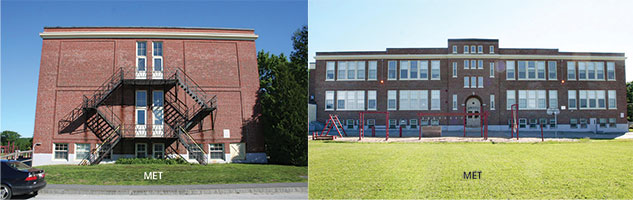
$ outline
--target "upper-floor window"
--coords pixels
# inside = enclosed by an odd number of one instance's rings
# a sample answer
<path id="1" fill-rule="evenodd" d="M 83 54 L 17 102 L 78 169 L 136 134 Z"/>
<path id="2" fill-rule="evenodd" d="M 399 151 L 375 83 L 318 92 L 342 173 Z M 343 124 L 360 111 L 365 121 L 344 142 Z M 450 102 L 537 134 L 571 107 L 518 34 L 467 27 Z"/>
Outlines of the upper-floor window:
<path id="1" fill-rule="evenodd" d="M 471 45 L 471 49 L 470 52 L 472 53 L 476 53 L 476 46 L 475 45 Z"/>
<path id="2" fill-rule="evenodd" d="M 397 109 L 396 92 L 398 91 L 394 90 L 388 90 L 388 110 L 395 110 Z"/>
<path id="3" fill-rule="evenodd" d="M 464 60 L 464 69 L 469 69 L 469 65 L 470 61 L 468 60 Z"/>
<path id="4" fill-rule="evenodd" d="M 331 61 L 326 63 L 326 80 L 334 80 L 334 74 L 335 66 L 335 62 Z"/>
<path id="5" fill-rule="evenodd" d="M 548 61 L 548 79 L 551 80 L 557 80 L 557 62 L 555 61 Z"/>
<path id="6" fill-rule="evenodd" d="M 608 108 L 611 109 L 617 109 L 616 98 L 616 90 L 608 90 Z"/>
<path id="7" fill-rule="evenodd" d="M 494 54 L 494 47 L 495 46 L 491 45 L 489 47 L 489 52 L 490 54 Z"/>
<path id="8" fill-rule="evenodd" d="M 440 110 L 440 90 L 431 90 L 431 110 Z"/>
<path id="9" fill-rule="evenodd" d="M 428 61 L 427 61 L 405 60 L 404 61 L 400 61 L 400 80 L 428 80 L 429 75 L 428 74 L 429 69 L 428 66 Z"/>
<path id="10" fill-rule="evenodd" d="M 567 80 L 576 80 L 576 75 L 575 62 L 567 62 Z"/>
<path id="11" fill-rule="evenodd" d="M 137 42 L 137 70 L 135 71 L 146 71 L 146 48 L 147 42 Z"/>
<path id="12" fill-rule="evenodd" d="M 476 88 L 477 86 L 477 77 L 475 76 L 471 76 L 470 78 L 471 80 L 471 84 L 470 82 L 471 88 Z"/>
<path id="13" fill-rule="evenodd" d="M 514 61 L 506 61 L 506 68 L 507 66 L 506 73 L 506 80 L 515 80 L 515 65 Z"/>
<path id="14" fill-rule="evenodd" d="M 607 62 L 607 80 L 615 80 L 615 63 L 613 62 Z"/>
<path id="15" fill-rule="evenodd" d="M 395 80 L 397 76 L 397 62 L 395 61 L 389 61 L 388 64 L 388 80 Z"/>
<path id="16" fill-rule="evenodd" d="M 377 61 L 369 61 L 368 64 L 368 80 L 377 80 Z"/>
<path id="17" fill-rule="evenodd" d="M 604 80 L 604 62 L 578 62 L 578 80 Z"/>
<path id="18" fill-rule="evenodd" d="M 478 69 L 483 69 L 484 62 L 482 61 L 484 60 L 478 60 Z"/>
<path id="19" fill-rule="evenodd" d="M 475 60 L 471 60 L 471 64 L 470 69 L 476 69 L 477 67 L 477 61 Z"/>
<path id="20" fill-rule="evenodd" d="M 484 46 L 480 45 L 478 47 L 478 53 L 482 54 L 483 52 L 483 47 Z"/>
<path id="21" fill-rule="evenodd" d="M 483 81 L 483 77 L 480 76 L 476 78 L 478 78 L 478 88 L 483 88 L 484 86 Z"/>
<path id="22" fill-rule="evenodd" d="M 515 90 L 507 90 L 506 95 L 507 93 L 506 102 L 506 106 L 507 110 L 511 110 L 511 106 L 515 104 L 516 104 L 516 95 Z"/>
<path id="23" fill-rule="evenodd" d="M 522 109 L 546 109 L 546 91 L 544 90 L 519 90 L 519 108 Z"/>
<path id="24" fill-rule="evenodd" d="M 338 64 L 338 75 L 337 80 L 365 80 L 365 61 L 339 61 Z"/>
<path id="25" fill-rule="evenodd" d="M 400 107 L 399 110 L 428 110 L 428 90 L 401 90 L 399 91 L 400 95 L 399 102 Z"/>
<path id="26" fill-rule="evenodd" d="M 463 53 L 466 54 L 470 53 L 469 52 L 469 46 L 468 45 L 464 45 L 464 49 L 463 47 L 464 50 Z"/>
<path id="27" fill-rule="evenodd" d="M 440 80 L 440 61 L 438 60 L 433 60 L 435 61 L 431 61 L 431 80 Z"/>
<path id="28" fill-rule="evenodd" d="M 490 96 L 490 108 L 491 110 L 495 110 L 495 105 L 496 107 L 495 102 L 495 96 L 496 95 L 492 94 Z"/>
<path id="29" fill-rule="evenodd" d="M 464 76 L 464 88 L 469 88 L 470 87 L 469 83 L 469 79 L 470 80 L 468 76 Z"/>
<path id="30" fill-rule="evenodd" d="M 452 77 L 455 78 L 457 77 L 457 62 L 452 62 Z"/>
<path id="31" fill-rule="evenodd" d="M 453 94 L 452 105 L 452 110 L 457 110 L 457 106 L 458 108 L 457 104 L 458 100 L 457 99 L 457 94 Z"/>
<path id="32" fill-rule="evenodd" d="M 494 62 L 490 62 L 490 67 L 489 74 L 491 78 L 494 78 L 495 74 L 495 64 Z"/>
<path id="33" fill-rule="evenodd" d="M 452 53 L 457 53 L 457 45 L 453 45 L 452 48 Z"/>
<path id="34" fill-rule="evenodd" d="M 376 110 L 377 105 L 376 96 L 376 91 L 374 90 L 369 90 L 368 93 L 367 109 L 370 110 Z"/>
<path id="35" fill-rule="evenodd" d="M 364 110 L 365 108 L 364 104 L 365 102 L 365 91 L 337 91 L 337 110 Z"/>
<path id="36" fill-rule="evenodd" d="M 543 61 L 517 61 L 518 63 L 518 80 L 545 80 L 545 62 Z"/>
<path id="37" fill-rule="evenodd" d="M 549 90 L 549 108 L 557 108 L 558 106 L 558 95 L 557 90 Z"/>
<path id="38" fill-rule="evenodd" d="M 325 110 L 334 110 L 334 91 L 326 91 L 325 106 Z"/>
<path id="39" fill-rule="evenodd" d="M 146 56 L 146 48 L 147 42 L 137 42 L 137 56 Z"/>
<path id="40" fill-rule="evenodd" d="M 580 109 L 603 109 L 606 107 L 605 92 L 604 90 L 579 90 Z"/>
<path id="41" fill-rule="evenodd" d="M 577 109 L 576 92 L 576 90 L 568 90 L 568 108 L 571 109 Z"/>

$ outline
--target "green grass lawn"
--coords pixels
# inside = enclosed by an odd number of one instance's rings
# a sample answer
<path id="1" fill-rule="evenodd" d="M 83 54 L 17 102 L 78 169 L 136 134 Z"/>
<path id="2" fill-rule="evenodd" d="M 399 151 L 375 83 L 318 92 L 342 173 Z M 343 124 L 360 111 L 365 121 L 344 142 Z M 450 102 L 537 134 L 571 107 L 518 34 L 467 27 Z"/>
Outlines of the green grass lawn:
<path id="1" fill-rule="evenodd" d="M 206 166 L 194 164 L 175 165 L 153 164 L 103 164 L 91 166 L 63 165 L 36 166 L 46 171 L 46 181 L 51 184 L 76 184 L 99 185 L 179 185 L 202 184 L 220 184 L 253 183 L 296 182 L 306 182 L 308 180 L 299 176 L 307 176 L 307 167 L 288 166 L 278 165 L 248 164 L 211 164 Z M 144 180 L 144 172 L 149 172 L 152 171 L 162 171 L 162 180 Z"/>
<path id="2" fill-rule="evenodd" d="M 461 199 L 496 198 L 600 198 L 633 199 L 633 140 L 582 140 L 578 142 L 511 143 L 348 143 L 309 141 L 309 197 L 318 199 L 379 198 L 457 198 Z M 480 179 L 474 180 L 462 178 L 465 171 L 482 171 Z"/>

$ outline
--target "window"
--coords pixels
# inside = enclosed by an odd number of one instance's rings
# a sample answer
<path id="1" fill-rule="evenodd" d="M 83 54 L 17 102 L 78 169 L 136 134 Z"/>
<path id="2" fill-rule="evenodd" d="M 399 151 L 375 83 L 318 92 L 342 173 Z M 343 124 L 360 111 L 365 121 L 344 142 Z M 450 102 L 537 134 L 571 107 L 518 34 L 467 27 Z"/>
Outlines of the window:
<path id="1" fill-rule="evenodd" d="M 537 119 L 530 119 L 530 128 L 536 128 L 537 123 Z"/>
<path id="2" fill-rule="evenodd" d="M 518 78 L 519 80 L 523 80 L 527 78 L 526 74 L 527 72 L 527 68 L 526 64 L 527 64 L 526 62 L 518 61 Z"/>
<path id="3" fill-rule="evenodd" d="M 575 66 L 575 62 L 567 62 L 567 80 L 576 80 Z"/>
<path id="4" fill-rule="evenodd" d="M 490 62 L 490 77 L 493 78 L 494 78 L 495 74 L 495 64 L 494 62 Z"/>
<path id="5" fill-rule="evenodd" d="M 543 61 L 538 61 L 536 62 L 537 66 L 537 79 L 539 79 L 544 80 L 545 78 L 545 62 Z"/>
<path id="6" fill-rule="evenodd" d="M 457 77 L 457 62 L 453 62 L 452 65 L 452 77 L 455 78 Z"/>
<path id="7" fill-rule="evenodd" d="M 580 108 L 581 109 L 602 109 L 606 108 L 605 91 L 603 90 L 579 90 Z"/>
<path id="8" fill-rule="evenodd" d="M 419 69 L 420 74 L 419 78 L 423 80 L 428 80 L 428 61 L 420 61 L 420 71 Z"/>
<path id="9" fill-rule="evenodd" d="M 146 158 L 147 156 L 147 144 L 145 143 L 136 143 L 135 147 L 136 153 L 135 152 L 136 158 Z"/>
<path id="10" fill-rule="evenodd" d="M 399 92 L 400 96 L 399 100 L 400 110 L 428 110 L 428 91 L 426 90 L 400 90 Z"/>
<path id="11" fill-rule="evenodd" d="M 163 112 L 164 96 L 164 92 L 161 90 L 154 90 L 153 93 L 153 113 L 154 125 L 162 125 L 163 123 Z"/>
<path id="12" fill-rule="evenodd" d="M 453 54 L 457 53 L 457 47 L 458 46 L 454 45 L 452 47 L 452 53 L 455 53 Z"/>
<path id="13" fill-rule="evenodd" d="M 518 76 L 519 74 L 518 80 L 545 80 L 545 62 L 543 61 L 518 61 L 519 68 L 518 71 Z"/>
<path id="14" fill-rule="evenodd" d="M 393 119 L 390 119 L 389 122 L 389 128 L 395 128 L 396 126 L 397 120 Z"/>
<path id="15" fill-rule="evenodd" d="M 402 128 L 406 127 L 407 123 L 407 120 L 405 119 L 401 119 L 400 122 L 400 126 L 404 127 Z"/>
<path id="16" fill-rule="evenodd" d="M 54 159 L 68 159 L 68 144 L 66 143 L 55 143 L 54 146 Z"/>
<path id="17" fill-rule="evenodd" d="M 467 60 L 464 60 L 464 69 L 469 69 L 469 62 L 471 61 Z"/>
<path id="18" fill-rule="evenodd" d="M 137 91 L 136 92 L 136 124 L 139 125 L 145 125 L 146 121 L 145 120 L 146 115 L 147 97 L 147 92 L 144 90 L 139 90 Z"/>
<path id="19" fill-rule="evenodd" d="M 77 160 L 81 160 L 87 158 L 89 158 L 88 157 L 90 153 L 90 144 L 81 144 L 77 143 L 76 145 L 75 143 L 75 155 L 76 153 L 75 159 Z"/>
<path id="20" fill-rule="evenodd" d="M 199 154 L 202 149 L 202 145 L 200 144 L 190 144 L 190 145 L 194 147 L 193 149 L 192 147 L 190 152 L 188 152 L 188 159 L 196 159 L 197 155 Z M 195 148 L 196 145 L 199 147 L 197 148 Z"/>
<path id="21" fill-rule="evenodd" d="M 368 100 L 367 105 L 368 103 L 367 109 L 370 110 L 376 110 L 376 92 L 375 90 L 372 90 L 368 91 Z"/>
<path id="22" fill-rule="evenodd" d="M 478 53 L 481 53 L 479 54 L 483 53 L 483 47 L 484 46 L 480 45 L 478 47 Z"/>
<path id="23" fill-rule="evenodd" d="M 396 67 L 396 63 L 397 65 L 396 61 L 389 61 L 388 64 L 388 80 L 395 80 L 396 78 L 396 74 L 397 72 Z"/>
<path id="24" fill-rule="evenodd" d="M 452 110 L 457 110 L 458 106 L 457 105 L 458 100 L 457 99 L 457 95 L 455 94 L 453 94 L 452 106 Z"/>
<path id="25" fill-rule="evenodd" d="M 352 119 L 347 119 L 346 122 L 347 128 L 354 128 L 354 120 Z"/>
<path id="26" fill-rule="evenodd" d="M 617 109 L 616 98 L 616 91 L 614 90 L 608 90 L 608 108 L 611 109 Z"/>
<path id="27" fill-rule="evenodd" d="M 377 80 L 377 61 L 369 61 L 368 64 L 368 80 Z"/>
<path id="28" fill-rule="evenodd" d="M 587 128 L 587 119 L 585 118 L 580 118 L 580 128 L 584 128 L 583 129 Z"/>
<path id="29" fill-rule="evenodd" d="M 439 124 L 439 120 L 437 119 L 432 119 L 431 121 L 430 119 L 430 124 L 433 126 L 438 126 Z"/>
<path id="30" fill-rule="evenodd" d="M 325 110 L 334 110 L 334 91 L 326 91 L 325 104 Z"/>
<path id="31" fill-rule="evenodd" d="M 569 109 L 577 109 L 576 92 L 575 90 L 569 90 L 568 93 L 568 105 Z"/>
<path id="32" fill-rule="evenodd" d="M 347 65 L 348 63 L 347 69 L 348 67 L 347 75 L 348 73 L 347 79 L 356 79 L 357 75 L 360 76 L 361 73 L 357 73 L 358 68 L 357 67 L 357 63 L 355 62 L 348 62 Z"/>
<path id="33" fill-rule="evenodd" d="M 146 71 L 146 48 L 147 42 L 137 42 L 137 57 L 136 55 L 137 61 L 137 66 L 136 71 Z"/>
<path id="34" fill-rule="evenodd" d="M 469 53 L 469 46 L 468 45 L 464 45 L 464 52 L 462 53 L 467 54 Z"/>
<path id="35" fill-rule="evenodd" d="M 606 128 L 607 126 L 607 119 L 605 118 L 599 118 L 599 124 L 600 128 Z"/>
<path id="36" fill-rule="evenodd" d="M 365 91 L 337 91 L 337 110 L 364 110 L 365 108 Z"/>
<path id="37" fill-rule="evenodd" d="M 326 80 L 334 80 L 334 74 L 335 62 L 327 62 L 326 65 Z"/>
<path id="38" fill-rule="evenodd" d="M 484 64 L 483 60 L 478 60 L 478 69 L 483 69 L 483 62 Z"/>
<path id="39" fill-rule="evenodd" d="M 495 46 L 491 45 L 489 47 L 489 52 L 490 54 L 494 54 L 494 47 Z"/>
<path id="40" fill-rule="evenodd" d="M 471 49 L 470 52 L 472 53 L 476 53 L 476 46 L 475 45 L 471 45 Z"/>
<path id="41" fill-rule="evenodd" d="M 519 90 L 519 108 L 522 109 L 546 109 L 546 91 L 544 90 Z"/>
<path id="42" fill-rule="evenodd" d="M 495 110 L 495 96 L 496 95 L 492 94 L 490 96 L 490 108 L 491 110 Z"/>
<path id="43" fill-rule="evenodd" d="M 347 62 L 338 62 L 338 71 L 337 80 L 342 80 L 346 79 L 347 75 Z"/>
<path id="44" fill-rule="evenodd" d="M 602 62 L 597 62 L 595 63 L 596 73 L 596 79 L 599 80 L 604 80 L 604 63 Z"/>
<path id="45" fill-rule="evenodd" d="M 468 76 L 464 76 L 464 88 L 469 88 L 469 77 Z"/>
<path id="46" fill-rule="evenodd" d="M 154 143 L 153 146 L 153 152 L 152 154 L 153 158 L 159 159 L 163 159 L 164 157 L 164 152 L 165 148 L 163 143 Z"/>
<path id="47" fill-rule="evenodd" d="M 368 119 L 367 122 L 367 126 L 370 128 L 374 126 L 375 124 L 375 119 Z"/>
<path id="48" fill-rule="evenodd" d="M 396 90 L 389 90 L 388 93 L 388 110 L 396 110 L 397 106 L 396 101 Z"/>
<path id="49" fill-rule="evenodd" d="M 548 61 L 548 79 L 551 80 L 557 80 L 557 62 L 555 61 Z"/>
<path id="50" fill-rule="evenodd" d="M 478 78 L 478 88 L 483 88 L 484 87 L 483 82 L 483 77 L 480 76 L 476 78 Z"/>
<path id="51" fill-rule="evenodd" d="M 431 61 L 431 80 L 440 80 L 440 61 L 438 60 L 434 61 Z"/>
<path id="52" fill-rule="evenodd" d="M 558 108 L 558 103 L 557 96 L 558 98 L 557 90 L 549 90 L 549 108 Z"/>
<path id="53" fill-rule="evenodd" d="M 477 67 L 477 61 L 475 60 L 471 60 L 470 69 L 476 69 Z"/>
<path id="54" fill-rule="evenodd" d="M 417 79 L 418 77 L 418 61 L 410 61 L 410 79 Z"/>
<path id="55" fill-rule="evenodd" d="M 417 128 L 418 123 L 417 119 L 410 119 L 409 122 L 410 127 L 413 128 Z"/>
<path id="56" fill-rule="evenodd" d="M 578 123 L 577 119 L 573 118 L 571 118 L 570 121 L 570 128 L 578 128 L 577 123 L 578 125 Z"/>
<path id="57" fill-rule="evenodd" d="M 506 61 L 506 67 L 507 65 L 506 74 L 506 80 L 515 80 L 515 65 L 514 61 Z"/>
<path id="58" fill-rule="evenodd" d="M 527 119 L 523 118 L 520 118 L 519 121 L 519 128 L 526 128 L 527 123 Z"/>
<path id="59" fill-rule="evenodd" d="M 409 61 L 400 61 L 400 79 L 408 79 L 409 71 Z"/>
<path id="60" fill-rule="evenodd" d="M 476 76 L 472 76 L 471 78 L 470 76 L 471 82 L 471 88 L 476 88 L 477 84 L 476 86 L 477 82 L 477 78 Z"/>
<path id="61" fill-rule="evenodd" d="M 337 80 L 365 80 L 365 62 L 363 61 L 339 61 L 338 64 L 338 75 Z"/>
<path id="62" fill-rule="evenodd" d="M 431 90 L 431 110 L 440 110 L 440 90 Z"/>
<path id="63" fill-rule="evenodd" d="M 507 93 L 506 103 L 507 101 L 507 110 L 511 110 L 511 106 L 514 104 L 516 104 L 516 95 L 515 90 L 507 90 L 506 95 Z"/>
<path id="64" fill-rule="evenodd" d="M 549 128 L 556 128 L 557 123 L 555 118 L 550 118 L 549 121 Z"/>
<path id="65" fill-rule="evenodd" d="M 609 118 L 609 127 L 616 128 L 616 118 Z"/>
<path id="66" fill-rule="evenodd" d="M 163 43 L 161 42 L 154 42 L 152 43 L 153 45 L 153 71 L 163 71 L 163 56 Z"/>
<path id="67" fill-rule="evenodd" d="M 596 67 L 593 62 L 589 62 L 588 61 L 586 69 L 587 68 L 588 79 L 596 79 Z"/>
<path id="68" fill-rule="evenodd" d="M 607 62 L 607 80 L 615 80 L 615 63 L 613 62 Z"/>
<path id="69" fill-rule="evenodd" d="M 213 160 L 225 160 L 224 145 L 224 144 L 219 143 L 221 144 L 209 144 L 209 149 L 210 159 Z"/>

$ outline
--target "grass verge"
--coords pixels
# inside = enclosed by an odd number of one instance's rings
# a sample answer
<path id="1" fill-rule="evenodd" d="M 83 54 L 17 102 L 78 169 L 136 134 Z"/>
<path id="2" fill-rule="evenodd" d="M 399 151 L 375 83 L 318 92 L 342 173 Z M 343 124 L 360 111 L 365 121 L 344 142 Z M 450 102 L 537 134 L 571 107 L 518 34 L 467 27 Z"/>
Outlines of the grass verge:
<path id="1" fill-rule="evenodd" d="M 91 166 L 65 165 L 36 166 L 46 171 L 46 182 L 52 184 L 75 184 L 98 185 L 180 185 L 203 184 L 222 184 L 255 183 L 298 182 L 305 182 L 308 180 L 299 176 L 306 176 L 308 168 L 304 167 L 277 165 L 251 164 L 211 164 L 206 166 L 202 165 L 192 164 L 164 165 L 166 164 L 130 164 L 126 165 L 116 164 L 103 164 Z M 162 179 L 158 180 L 144 180 L 144 172 L 162 172 Z"/>
<path id="2" fill-rule="evenodd" d="M 626 199 L 633 199 L 633 140 L 583 140 L 576 142 L 514 143 L 327 143 L 319 141 L 309 141 L 309 197 L 319 199 L 396 198 L 402 199 L 423 198 L 472 199 L 487 198 L 527 198 L 582 199 L 586 198 L 599 199 L 611 198 Z M 464 172 L 481 171 L 481 179 L 463 179 Z"/>

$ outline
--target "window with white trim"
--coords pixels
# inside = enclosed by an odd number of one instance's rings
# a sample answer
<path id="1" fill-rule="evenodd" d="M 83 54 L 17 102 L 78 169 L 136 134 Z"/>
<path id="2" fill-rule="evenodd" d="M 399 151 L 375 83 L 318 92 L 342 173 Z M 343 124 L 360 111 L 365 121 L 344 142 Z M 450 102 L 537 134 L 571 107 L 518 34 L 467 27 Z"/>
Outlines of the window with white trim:
<path id="1" fill-rule="evenodd" d="M 578 80 L 604 80 L 604 62 L 578 62 Z"/>
<path id="2" fill-rule="evenodd" d="M 489 48 L 489 52 L 490 54 L 494 54 L 494 45 L 490 45 Z"/>
<path id="3" fill-rule="evenodd" d="M 490 110 L 495 110 L 495 105 L 496 107 L 495 102 L 495 96 L 496 95 L 492 94 L 490 96 Z"/>
<path id="4" fill-rule="evenodd" d="M 147 56 L 146 52 L 146 48 L 147 42 L 143 41 L 144 42 L 139 42 L 135 43 L 137 44 L 137 70 L 135 71 L 146 71 L 146 56 Z"/>
<path id="5" fill-rule="evenodd" d="M 464 60 L 464 69 L 469 69 L 469 60 Z"/>
<path id="6" fill-rule="evenodd" d="M 409 70 L 410 62 L 408 61 L 400 61 L 400 80 L 404 80 L 409 79 Z"/>
<path id="7" fill-rule="evenodd" d="M 453 45 L 452 48 L 452 53 L 455 53 L 453 54 L 457 53 L 457 45 Z"/>
<path id="8" fill-rule="evenodd" d="M 470 69 L 476 69 L 477 67 L 477 60 L 471 60 Z"/>
<path id="9" fill-rule="evenodd" d="M 452 62 L 452 77 L 455 78 L 457 77 L 457 62 Z"/>
<path id="10" fill-rule="evenodd" d="M 549 90 L 549 108 L 558 108 L 558 95 L 557 90 Z"/>
<path id="11" fill-rule="evenodd" d="M 514 61 L 506 61 L 506 80 L 515 80 L 515 65 Z"/>
<path id="12" fill-rule="evenodd" d="M 607 62 L 607 80 L 615 80 L 615 63 L 613 62 Z"/>
<path id="13" fill-rule="evenodd" d="M 608 108 L 611 109 L 617 109 L 616 94 L 616 90 L 608 90 Z"/>
<path id="14" fill-rule="evenodd" d="M 440 90 L 431 90 L 431 110 L 440 110 Z"/>
<path id="15" fill-rule="evenodd" d="M 568 108 L 571 109 L 577 109 L 576 92 L 576 90 L 568 90 Z"/>
<path id="16" fill-rule="evenodd" d="M 164 154 L 165 148 L 163 143 L 153 143 L 153 149 L 152 154 L 153 158 L 159 159 L 163 159 L 165 157 Z"/>
<path id="17" fill-rule="evenodd" d="M 376 98 L 376 91 L 374 90 L 369 90 L 367 99 L 368 99 L 367 105 L 367 110 L 376 110 L 377 105 L 375 104 L 377 103 Z"/>
<path id="18" fill-rule="evenodd" d="M 68 144 L 66 143 L 54 143 L 54 159 L 68 159 Z"/>
<path id="19" fill-rule="evenodd" d="M 517 61 L 518 63 L 518 80 L 545 80 L 545 62 L 543 61 Z"/>
<path id="20" fill-rule="evenodd" d="M 325 104 L 325 110 L 334 110 L 334 91 L 326 91 Z"/>
<path id="21" fill-rule="evenodd" d="M 338 73 L 337 80 L 365 80 L 365 61 L 338 61 Z"/>
<path id="22" fill-rule="evenodd" d="M 548 80 L 557 80 L 557 62 L 555 61 L 548 61 Z"/>
<path id="23" fill-rule="evenodd" d="M 469 52 L 469 46 L 467 45 L 462 46 L 465 47 L 462 49 L 464 49 L 463 53 L 466 54 L 470 53 Z"/>
<path id="24" fill-rule="evenodd" d="M 483 69 L 484 67 L 483 68 L 484 63 L 483 60 L 478 60 L 478 69 Z"/>
<path id="25" fill-rule="evenodd" d="M 377 61 L 369 61 L 368 64 L 368 80 L 377 80 Z"/>
<path id="26" fill-rule="evenodd" d="M 153 50 L 153 71 L 158 72 L 163 71 L 163 43 L 161 42 L 152 42 Z"/>
<path id="27" fill-rule="evenodd" d="M 364 110 L 365 108 L 365 104 L 364 106 L 365 100 L 365 91 L 337 91 L 337 110 Z"/>
<path id="28" fill-rule="evenodd" d="M 576 75 L 575 62 L 567 62 L 567 80 L 576 80 Z"/>
<path id="29" fill-rule="evenodd" d="M 334 76 L 335 62 L 331 61 L 326 63 L 326 80 L 334 80 Z"/>
<path id="30" fill-rule="evenodd" d="M 397 91 L 395 90 L 388 90 L 388 110 L 396 110 L 397 108 L 397 102 L 396 97 Z"/>
<path id="31" fill-rule="evenodd" d="M 468 76 L 464 76 L 464 88 L 469 88 L 470 87 L 469 84 L 469 77 Z"/>
<path id="32" fill-rule="evenodd" d="M 440 61 L 438 60 L 433 60 L 435 61 L 431 61 L 431 80 L 440 80 Z"/>
<path id="33" fill-rule="evenodd" d="M 147 144 L 145 143 L 135 143 L 135 152 L 136 158 L 146 158 L 147 156 Z M 190 153 L 190 159 L 192 159 Z"/>
<path id="34" fill-rule="evenodd" d="M 476 53 L 476 46 L 475 45 L 471 45 L 471 49 L 470 52 L 472 53 Z"/>
<path id="35" fill-rule="evenodd" d="M 480 45 L 478 47 L 478 53 L 481 54 L 483 53 L 483 47 L 484 46 Z"/>
<path id="36" fill-rule="evenodd" d="M 428 80 L 428 61 L 420 61 L 419 64 L 420 64 L 419 75 L 419 79 L 422 80 Z"/>
<path id="37" fill-rule="evenodd" d="M 483 77 L 479 76 L 478 78 L 477 76 L 478 82 L 478 88 L 484 88 L 483 79 Z"/>
<path id="38" fill-rule="evenodd" d="M 458 102 L 457 98 L 457 94 L 453 94 L 452 105 L 452 110 L 456 110 L 458 109 L 457 102 Z"/>
<path id="39" fill-rule="evenodd" d="M 400 90 L 399 92 L 400 96 L 399 101 L 400 109 L 398 110 L 428 110 L 428 91 L 426 90 Z"/>
<path id="40" fill-rule="evenodd" d="M 81 160 L 87 158 L 89 158 L 88 157 L 90 153 L 90 144 L 88 143 L 76 143 L 75 146 L 75 159 L 77 160 Z"/>
<path id="41" fill-rule="evenodd" d="M 188 151 L 188 159 L 196 159 L 198 154 L 202 149 L 202 144 L 190 144 L 191 145 L 195 147 L 196 145 L 199 147 L 197 148 L 191 148 L 191 151 Z M 138 156 L 139 152 L 138 154 L 137 152 L 137 158 Z"/>
<path id="42" fill-rule="evenodd" d="M 544 90 L 519 90 L 519 109 L 546 109 L 546 91 Z"/>
<path id="43" fill-rule="evenodd" d="M 139 125 L 145 125 L 146 123 L 146 117 L 147 97 L 147 91 L 143 90 L 137 90 L 136 93 L 136 109 L 135 107 L 136 113 L 136 124 Z"/>
<path id="44" fill-rule="evenodd" d="M 220 143 L 216 144 L 209 144 L 209 149 L 210 159 L 213 160 L 220 160 L 224 161 L 225 159 L 224 144 Z"/>
<path id="45" fill-rule="evenodd" d="M 471 80 L 471 84 L 470 82 L 471 88 L 476 88 L 477 86 L 477 77 L 475 76 L 471 76 L 470 78 Z"/>
<path id="46" fill-rule="evenodd" d="M 395 61 L 389 61 L 388 64 L 388 80 L 396 80 L 397 76 L 397 62 Z"/>
<path id="47" fill-rule="evenodd" d="M 511 106 L 514 104 L 516 104 L 516 94 L 515 90 L 507 90 L 506 93 L 507 97 L 506 98 L 506 104 L 507 110 L 511 110 Z"/>
<path id="48" fill-rule="evenodd" d="M 490 73 L 489 74 L 491 78 L 494 78 L 495 74 L 495 64 L 494 62 L 490 62 L 490 70 L 489 68 Z"/>
<path id="49" fill-rule="evenodd" d="M 606 108 L 605 95 L 605 91 L 603 90 L 579 90 L 580 108 L 581 109 L 602 109 Z"/>

